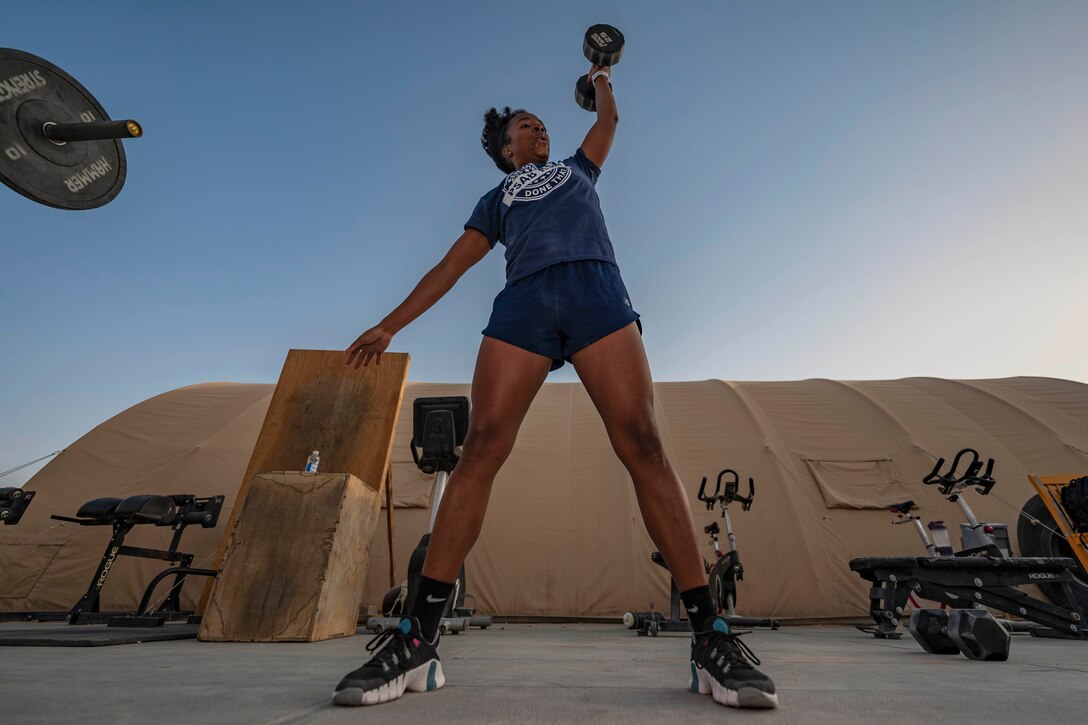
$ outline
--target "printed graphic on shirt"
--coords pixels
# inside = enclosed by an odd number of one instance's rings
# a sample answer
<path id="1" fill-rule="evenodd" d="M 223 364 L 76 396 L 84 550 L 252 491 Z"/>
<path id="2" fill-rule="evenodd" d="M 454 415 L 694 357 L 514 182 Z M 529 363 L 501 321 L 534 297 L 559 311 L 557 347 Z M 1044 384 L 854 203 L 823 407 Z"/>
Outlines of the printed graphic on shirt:
<path id="1" fill-rule="evenodd" d="M 550 162 L 541 167 L 530 164 L 508 175 L 503 185 L 503 202 L 508 208 L 516 201 L 536 201 L 546 196 L 569 180 L 573 174 L 572 169 L 568 167 L 562 162 Z"/>

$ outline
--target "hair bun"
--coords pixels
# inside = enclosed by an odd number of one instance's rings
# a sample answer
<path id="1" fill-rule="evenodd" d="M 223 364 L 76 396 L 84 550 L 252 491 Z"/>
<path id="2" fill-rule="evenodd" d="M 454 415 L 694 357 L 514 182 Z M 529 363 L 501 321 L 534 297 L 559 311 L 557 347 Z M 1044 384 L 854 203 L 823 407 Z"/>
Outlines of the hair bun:
<path id="1" fill-rule="evenodd" d="M 506 142 L 505 132 L 510 120 L 519 113 L 525 113 L 524 109 L 511 110 L 509 106 L 505 106 L 501 114 L 495 106 L 484 113 L 484 126 L 481 138 L 481 143 L 485 151 L 503 173 L 509 173 L 514 170 L 512 162 L 502 156 L 502 149 Z"/>

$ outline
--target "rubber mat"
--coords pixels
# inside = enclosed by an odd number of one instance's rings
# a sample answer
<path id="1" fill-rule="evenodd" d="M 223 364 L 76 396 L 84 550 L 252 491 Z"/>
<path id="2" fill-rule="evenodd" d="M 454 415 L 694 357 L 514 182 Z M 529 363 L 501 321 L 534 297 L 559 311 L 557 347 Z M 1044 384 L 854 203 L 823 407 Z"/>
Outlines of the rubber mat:
<path id="1" fill-rule="evenodd" d="M 21 623 L 16 625 L 10 624 L 0 624 L 0 646 L 28 646 L 83 647 L 104 646 L 184 639 L 196 639 L 199 628 L 199 624 L 170 624 L 160 627 L 145 628 L 109 627 L 105 625 L 79 625 L 33 624 Z"/>

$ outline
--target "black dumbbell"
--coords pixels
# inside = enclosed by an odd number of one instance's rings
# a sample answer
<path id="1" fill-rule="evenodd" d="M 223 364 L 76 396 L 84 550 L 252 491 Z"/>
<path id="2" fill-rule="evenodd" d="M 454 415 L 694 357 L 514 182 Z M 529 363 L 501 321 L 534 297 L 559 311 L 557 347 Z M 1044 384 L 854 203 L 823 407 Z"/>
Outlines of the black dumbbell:
<path id="1" fill-rule="evenodd" d="M 927 652 L 933 654 L 952 655 L 960 653 L 960 647 L 948 636 L 948 627 L 949 615 L 947 611 L 942 609 L 915 609 L 910 618 L 908 630 L 912 636 L 922 647 Z"/>
<path id="2" fill-rule="evenodd" d="M 1009 632 L 984 609 L 952 609 L 948 618 L 947 634 L 950 639 L 966 657 L 976 660 L 999 661 L 1006 661 L 1010 653 L 1011 638 Z"/>
<path id="3" fill-rule="evenodd" d="M 617 64 L 622 56 L 625 41 L 622 33 L 614 27 L 606 24 L 598 24 L 591 27 L 586 31 L 583 46 L 584 56 L 593 64 L 599 66 L 611 66 Z M 575 98 L 579 106 L 588 111 L 595 111 L 595 90 L 588 75 L 580 76 L 576 84 Z"/>
<path id="4" fill-rule="evenodd" d="M 952 654 L 961 653 L 972 660 L 1006 661 L 1009 657 L 1011 640 L 1009 632 L 985 610 L 979 609 L 919 609 L 914 611 L 910 619 L 909 632 L 927 652 L 935 654 Z"/>

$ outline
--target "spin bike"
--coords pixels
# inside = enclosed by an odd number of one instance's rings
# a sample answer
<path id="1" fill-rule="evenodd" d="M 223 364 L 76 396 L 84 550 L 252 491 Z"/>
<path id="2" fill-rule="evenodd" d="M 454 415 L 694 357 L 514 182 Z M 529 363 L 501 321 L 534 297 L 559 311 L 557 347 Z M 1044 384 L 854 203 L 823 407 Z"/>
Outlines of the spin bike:
<path id="1" fill-rule="evenodd" d="M 383 616 L 369 618 L 364 625 L 370 632 L 379 633 L 398 625 L 402 616 L 406 616 L 412 611 L 433 529 L 447 482 L 460 459 L 459 447 L 463 445 L 467 433 L 470 405 L 467 396 L 418 398 L 413 403 L 413 435 L 410 445 L 415 465 L 425 474 L 437 474 L 428 528 L 411 556 L 406 581 L 390 590 L 383 599 L 382 608 Z M 466 605 L 465 583 L 465 569 L 462 565 L 438 629 L 441 634 L 458 634 L 471 626 L 486 630 L 493 622 L 491 616 L 477 616 L 475 608 Z"/>
<path id="2" fill-rule="evenodd" d="M 981 495 L 988 495 L 996 483 L 992 475 L 995 460 L 989 459 L 984 473 L 979 455 L 974 449 L 966 448 L 958 452 L 948 472 L 941 475 L 940 470 L 944 463 L 944 458 L 939 460 L 933 471 L 922 479 L 923 485 L 939 485 L 941 495 L 959 506 L 967 522 L 960 524 L 963 551 L 954 552 L 943 521 L 931 521 L 927 527 L 922 526 L 921 517 L 911 512 L 917 507 L 913 500 L 888 505 L 887 509 L 896 514 L 895 525 L 912 523 L 929 556 L 985 556 L 1010 558 L 1012 554 L 1005 524 L 979 522 L 965 498 L 966 489 L 972 488 Z M 958 476 L 958 470 L 962 459 L 969 453 L 972 457 L 963 474 Z M 926 529 L 933 534 L 932 539 Z"/>
<path id="3" fill-rule="evenodd" d="M 737 581 L 743 580 L 744 572 L 736 545 L 736 540 L 728 510 L 729 504 L 739 502 L 744 512 L 750 510 L 754 499 L 754 480 L 750 477 L 748 496 L 739 495 L 739 475 L 731 469 L 725 469 L 719 473 L 713 494 L 706 494 L 708 479 L 703 477 L 697 496 L 705 505 L 708 511 L 712 511 L 716 505 L 720 505 L 721 516 L 725 523 L 729 551 L 721 552 L 720 541 L 721 528 L 716 520 L 703 528 L 708 537 L 715 554 L 715 562 L 712 566 L 704 560 L 713 603 L 717 612 L 730 624 L 741 627 L 768 627 L 776 630 L 780 624 L 772 618 L 748 618 L 736 614 Z M 646 612 L 626 612 L 623 619 L 626 628 L 637 630 L 640 637 L 649 634 L 655 637 L 659 631 L 691 631 L 690 622 L 679 619 L 680 595 L 676 582 L 673 578 L 670 583 L 670 619 L 665 619 L 663 614 L 653 610 Z M 650 555 L 653 562 L 668 570 L 668 566 L 659 550 Z M 731 480 L 727 480 L 722 484 L 726 474 L 731 474 Z"/>
<path id="4" fill-rule="evenodd" d="M 704 532 L 710 536 L 716 557 L 715 564 L 709 568 L 708 576 L 712 599 L 716 608 L 729 623 L 741 627 L 768 627 L 776 630 L 780 624 L 772 618 L 748 618 L 736 614 L 737 581 L 743 581 L 744 571 L 736 545 L 736 540 L 728 510 L 729 505 L 734 502 L 740 503 L 743 512 L 750 510 L 754 499 L 754 481 L 750 476 L 748 480 L 749 489 L 747 497 L 739 494 L 739 475 L 731 469 L 725 469 L 719 474 L 713 495 L 705 495 L 707 479 L 703 478 L 698 495 L 699 499 L 705 503 L 708 511 L 712 511 L 716 503 L 720 505 L 721 516 L 725 523 L 729 551 L 722 553 L 719 542 L 720 527 L 716 521 L 704 527 Z M 724 483 L 724 492 L 719 494 L 722 489 L 722 479 L 728 473 L 733 477 Z"/>

